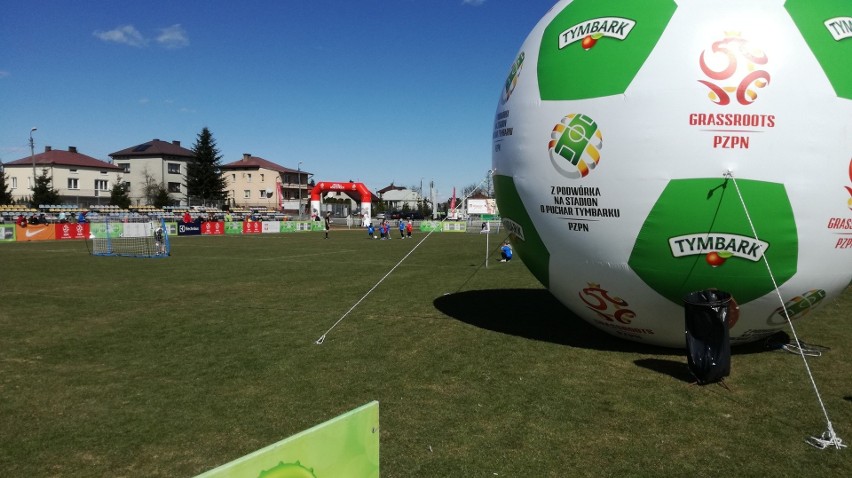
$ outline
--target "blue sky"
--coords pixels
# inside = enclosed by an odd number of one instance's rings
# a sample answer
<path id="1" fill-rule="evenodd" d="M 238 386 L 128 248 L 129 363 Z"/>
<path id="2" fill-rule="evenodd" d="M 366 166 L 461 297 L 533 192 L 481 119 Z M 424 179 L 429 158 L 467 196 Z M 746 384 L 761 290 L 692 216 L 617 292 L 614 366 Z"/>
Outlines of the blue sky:
<path id="1" fill-rule="evenodd" d="M 248 153 L 295 169 L 302 160 L 302 169 L 314 173 L 317 180 L 361 181 L 374 190 L 392 183 L 405 186 L 434 183 L 441 197 L 448 197 L 454 188 L 482 181 L 491 165 L 491 131 L 501 85 L 525 37 L 556 0 L 410 0 L 150 1 L 49 1 L 5 2 L 0 19 L 0 160 L 8 162 L 29 156 L 29 130 L 33 126 L 37 154 L 47 145 L 59 150 L 75 145 L 81 153 L 107 161 L 108 154 L 156 138 L 191 148 L 203 127 L 209 127 L 226 164 Z"/>

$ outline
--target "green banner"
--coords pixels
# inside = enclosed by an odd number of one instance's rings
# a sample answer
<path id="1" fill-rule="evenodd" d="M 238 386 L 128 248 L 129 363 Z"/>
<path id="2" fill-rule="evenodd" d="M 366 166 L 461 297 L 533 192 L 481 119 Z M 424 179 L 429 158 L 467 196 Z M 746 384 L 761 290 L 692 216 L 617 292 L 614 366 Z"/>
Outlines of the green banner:
<path id="1" fill-rule="evenodd" d="M 0 227 L 0 242 L 6 242 L 15 241 L 15 224 L 2 224 Z"/>
<path id="2" fill-rule="evenodd" d="M 309 231 L 313 230 L 313 224 L 317 221 L 283 221 L 280 225 L 280 232 L 284 233 Z"/>
<path id="3" fill-rule="evenodd" d="M 225 224 L 225 234 L 238 235 L 242 234 L 243 230 L 243 223 L 238 221 L 226 221 Z"/>
<path id="4" fill-rule="evenodd" d="M 443 232 L 466 232 L 467 228 L 467 222 L 443 222 Z"/>
<path id="5" fill-rule="evenodd" d="M 425 232 L 441 231 L 441 221 L 422 221 L 420 224 L 420 231 Z"/>
<path id="6" fill-rule="evenodd" d="M 196 478 L 379 478 L 379 403 L 374 401 L 358 408 L 224 465 L 197 476 Z"/>
<path id="7" fill-rule="evenodd" d="M 90 238 L 120 237 L 123 231 L 123 223 L 119 222 L 111 222 L 107 223 L 90 223 Z M 107 233 L 107 227 L 109 227 L 109 236 Z"/>

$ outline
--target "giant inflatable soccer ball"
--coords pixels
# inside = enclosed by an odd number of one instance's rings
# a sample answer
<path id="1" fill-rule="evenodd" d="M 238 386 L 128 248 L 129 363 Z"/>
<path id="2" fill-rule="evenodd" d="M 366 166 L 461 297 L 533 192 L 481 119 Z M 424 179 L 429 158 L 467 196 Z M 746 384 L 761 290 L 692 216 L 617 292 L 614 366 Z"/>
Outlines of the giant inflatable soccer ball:
<path id="1" fill-rule="evenodd" d="M 785 327 L 787 318 L 799 319 L 844 291 L 852 278 L 852 4 L 845 0 L 562 0 L 550 10 L 529 35 L 512 64 L 498 104 L 493 132 L 493 166 L 498 206 L 519 256 L 537 279 L 573 312 L 602 330 L 634 341 L 673 347 L 685 347 L 683 297 L 691 292 L 714 288 L 731 293 L 735 302 L 729 325 L 732 344 L 754 341 Z"/>

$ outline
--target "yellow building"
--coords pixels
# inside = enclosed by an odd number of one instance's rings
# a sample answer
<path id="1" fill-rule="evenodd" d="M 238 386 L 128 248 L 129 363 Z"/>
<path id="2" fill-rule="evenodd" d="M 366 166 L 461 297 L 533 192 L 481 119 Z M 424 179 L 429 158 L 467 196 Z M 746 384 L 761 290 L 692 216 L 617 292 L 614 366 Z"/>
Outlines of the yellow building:
<path id="1" fill-rule="evenodd" d="M 293 214 L 298 214 L 301 200 L 301 210 L 305 212 L 305 207 L 309 202 L 309 179 L 312 174 L 306 171 L 296 170 L 284 167 L 262 158 L 246 153 L 240 160 L 226 164 L 221 167 L 222 174 L 226 181 L 230 206 L 236 208 L 261 208 Z"/>
<path id="2" fill-rule="evenodd" d="M 8 180 L 8 185 L 14 200 L 18 201 L 32 197 L 34 183 L 33 169 L 37 178 L 44 173 L 51 179 L 51 185 L 59 194 L 62 205 L 77 205 L 83 208 L 93 205 L 108 204 L 112 188 L 121 178 L 122 169 L 110 163 L 79 153 L 75 146 L 70 146 L 67 151 L 55 150 L 50 146 L 46 146 L 44 152 L 3 164 Z"/>

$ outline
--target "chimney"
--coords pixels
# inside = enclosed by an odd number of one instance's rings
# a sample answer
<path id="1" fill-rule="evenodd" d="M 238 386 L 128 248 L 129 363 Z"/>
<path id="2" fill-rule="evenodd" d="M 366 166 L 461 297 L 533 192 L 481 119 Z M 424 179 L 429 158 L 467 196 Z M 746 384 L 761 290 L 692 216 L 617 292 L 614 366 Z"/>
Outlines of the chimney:
<path id="1" fill-rule="evenodd" d="M 250 153 L 244 153 L 243 156 L 243 161 L 246 161 L 250 159 L 251 155 Z"/>
<path id="2" fill-rule="evenodd" d="M 52 147 L 50 146 L 45 146 L 45 148 L 44 152 L 47 153 L 45 152 L 50 152 L 52 149 Z"/>
<path id="3" fill-rule="evenodd" d="M 180 141 L 176 140 L 174 140 L 173 139 L 172 144 L 176 146 L 180 146 Z"/>
<path id="4" fill-rule="evenodd" d="M 76 146 L 69 146 L 69 150 L 67 150 L 71 153 L 77 153 L 77 149 Z"/>

